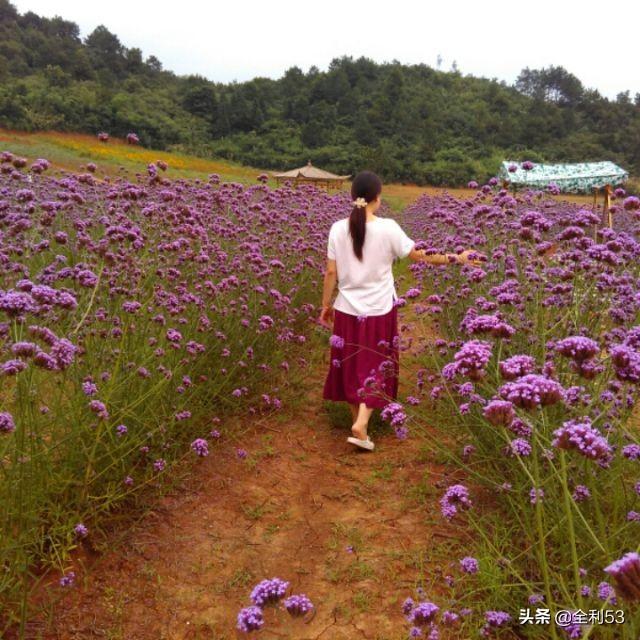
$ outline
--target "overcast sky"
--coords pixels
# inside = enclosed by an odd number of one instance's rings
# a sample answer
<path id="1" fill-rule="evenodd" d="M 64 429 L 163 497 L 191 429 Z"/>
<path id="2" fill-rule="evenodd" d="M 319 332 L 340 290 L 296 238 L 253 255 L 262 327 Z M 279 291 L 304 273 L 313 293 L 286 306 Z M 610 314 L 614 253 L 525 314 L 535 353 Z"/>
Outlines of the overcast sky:
<path id="1" fill-rule="evenodd" d="M 160 59 L 165 68 L 180 74 L 197 73 L 217 82 L 242 81 L 258 76 L 280 78 L 288 67 L 296 65 L 307 71 L 312 64 L 324 71 L 333 58 L 345 55 L 368 57 L 378 62 L 397 60 L 405 64 L 423 63 L 436 67 L 439 54 L 443 58 L 441 69 L 448 70 L 455 59 L 460 72 L 513 82 L 522 68 L 561 65 L 580 78 L 584 85 L 614 99 L 620 91 L 640 92 L 640 74 L 636 66 L 639 57 L 636 33 L 640 20 L 640 3 L 635 0 L 610 1 L 592 10 L 587 3 L 574 0 L 499 1 L 421 0 L 394 0 L 362 2 L 358 0 L 257 1 L 251 0 L 111 0 L 103 3 L 84 0 L 10 0 L 23 13 L 29 10 L 48 17 L 59 15 L 79 24 L 83 38 L 101 23 L 117 35 L 125 46 L 141 48 L 145 56 L 152 54 Z"/>

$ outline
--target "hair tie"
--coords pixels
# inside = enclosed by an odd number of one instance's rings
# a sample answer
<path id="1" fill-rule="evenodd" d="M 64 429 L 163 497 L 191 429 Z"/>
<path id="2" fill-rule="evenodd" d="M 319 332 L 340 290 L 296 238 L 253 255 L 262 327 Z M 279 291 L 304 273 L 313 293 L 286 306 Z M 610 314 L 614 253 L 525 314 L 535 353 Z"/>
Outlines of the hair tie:
<path id="1" fill-rule="evenodd" d="M 362 197 L 358 197 L 352 203 L 354 207 L 366 207 L 367 203 L 367 201 Z"/>

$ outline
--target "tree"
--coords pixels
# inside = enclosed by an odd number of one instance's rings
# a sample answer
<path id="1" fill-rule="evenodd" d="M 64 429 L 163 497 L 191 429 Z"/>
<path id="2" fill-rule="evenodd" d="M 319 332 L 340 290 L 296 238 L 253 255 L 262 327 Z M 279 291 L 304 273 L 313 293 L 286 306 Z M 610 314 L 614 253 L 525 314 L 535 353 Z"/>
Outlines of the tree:
<path id="1" fill-rule="evenodd" d="M 579 79 L 562 67 L 551 66 L 547 69 L 533 70 L 526 68 L 521 72 L 516 81 L 516 89 L 525 95 L 535 99 L 570 106 L 576 105 L 582 97 L 584 92 L 583 86 Z"/>
<path id="2" fill-rule="evenodd" d="M 111 72 L 115 75 L 120 75 L 124 67 L 124 58 L 125 50 L 118 37 L 110 32 L 104 25 L 100 25 L 84 40 L 91 60 L 93 65 L 96 69 L 102 69 Z"/>
<path id="3" fill-rule="evenodd" d="M 7 0 L 0 0 L 0 24 L 4 23 L 9 24 L 14 23 L 17 19 L 19 14 L 14 6 Z"/>
<path id="4" fill-rule="evenodd" d="M 153 55 L 147 57 L 145 62 L 146 66 L 153 72 L 157 72 L 157 73 L 161 72 L 163 68 L 162 64 L 158 58 Z"/>
<path id="5" fill-rule="evenodd" d="M 182 103 L 185 109 L 194 115 L 202 117 L 206 120 L 213 120 L 217 112 L 217 101 L 215 91 L 211 83 L 200 83 L 187 90 L 184 95 Z"/>

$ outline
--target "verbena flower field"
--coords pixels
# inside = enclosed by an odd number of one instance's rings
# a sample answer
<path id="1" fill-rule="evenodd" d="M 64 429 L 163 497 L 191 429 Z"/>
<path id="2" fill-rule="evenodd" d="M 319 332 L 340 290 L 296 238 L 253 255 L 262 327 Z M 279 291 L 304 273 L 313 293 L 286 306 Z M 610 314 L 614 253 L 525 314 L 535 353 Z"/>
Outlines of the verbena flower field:
<path id="1" fill-rule="evenodd" d="M 330 195 L 313 187 L 270 189 L 263 174 L 253 186 L 222 182 L 215 173 L 205 180 L 173 179 L 165 162 L 154 162 L 136 177 L 103 177 L 91 162 L 84 173 L 53 171 L 45 159 L 30 161 L 6 151 L 0 154 L 0 551 L 4 623 L 24 621 L 31 578 L 50 566 L 63 572 L 59 589 L 74 585 L 70 553 L 114 512 L 188 462 L 209 455 L 226 435 L 226 417 L 245 414 L 247 420 L 285 407 L 292 377 L 304 375 L 310 332 L 314 330 L 330 224 L 348 214 L 351 198 L 345 193 Z M 599 214 L 540 192 L 507 193 L 493 180 L 464 198 L 424 195 L 404 211 L 402 225 L 421 248 L 440 253 L 475 248 L 489 258 L 480 266 L 435 267 L 422 262 L 409 265 L 411 278 L 400 302 L 413 327 L 412 340 L 425 342 L 416 355 L 404 355 L 403 368 L 417 371 L 408 396 L 390 404 L 380 413 L 400 438 L 423 438 L 426 449 L 448 462 L 448 484 L 433 488 L 442 521 L 472 532 L 473 546 L 463 549 L 451 572 L 410 593 L 388 594 L 402 606 L 410 637 L 447 638 L 487 637 L 598 638 L 637 640 L 640 634 L 640 425 L 634 411 L 640 380 L 640 200 L 617 190 L 613 208 L 614 230 L 601 225 Z M 249 606 L 228 613 L 238 631 L 253 632 L 264 626 L 263 607 L 274 605 L 301 619 L 323 608 L 313 594 L 296 593 L 283 600 L 290 583 L 274 577 L 255 586 Z M 534 624 L 517 618 L 520 612 L 567 610 L 566 624 Z M 580 612 L 624 615 L 589 625 Z M 239 446 L 234 454 L 245 459 L 247 451 Z"/>
<path id="2" fill-rule="evenodd" d="M 329 225 L 342 214 L 348 201 L 346 194 L 328 195 L 314 188 L 270 190 L 262 181 L 248 188 L 238 183 L 221 183 L 216 174 L 203 181 L 169 180 L 164 162 L 150 163 L 145 174 L 132 179 L 101 177 L 90 162 L 85 173 L 52 173 L 46 160 L 31 162 L 5 151 L 0 157 L 0 497 L 2 512 L 0 528 L 0 589 L 4 603 L 25 601 L 30 569 L 50 566 L 66 571 L 69 551 L 115 508 L 187 458 L 207 455 L 210 447 L 224 432 L 224 416 L 244 412 L 249 422 L 257 413 L 280 410 L 290 374 L 305 365 L 304 345 L 313 323 Z M 74 576 L 70 573 L 62 584 L 72 584 Z"/>
<path id="3" fill-rule="evenodd" d="M 416 383 L 419 395 L 395 411 L 396 424 L 433 424 L 427 443 L 459 470 L 459 481 L 441 492 L 442 517 L 474 531 L 477 544 L 447 583 L 452 603 L 476 611 L 479 603 L 488 611 L 480 633 L 490 637 L 508 628 L 535 637 L 639 638 L 638 604 L 640 592 L 640 426 L 633 410 L 640 380 L 640 228 L 638 199 L 617 190 L 613 209 L 614 229 L 599 225 L 601 214 L 530 191 L 515 196 L 486 184 L 467 200 L 424 195 L 405 211 L 405 226 L 427 251 L 456 251 L 472 246 L 488 256 L 484 265 L 435 269 L 421 263 L 410 266 L 418 283 L 409 293 L 421 335 L 435 327 L 438 336 L 422 349 Z M 520 609 L 567 609 L 571 616 L 565 625 L 524 623 L 516 618 Z M 606 624 L 588 624 L 578 611 L 625 609 L 625 624 L 610 614 Z M 406 610 L 410 623 L 415 618 L 411 601 Z"/>

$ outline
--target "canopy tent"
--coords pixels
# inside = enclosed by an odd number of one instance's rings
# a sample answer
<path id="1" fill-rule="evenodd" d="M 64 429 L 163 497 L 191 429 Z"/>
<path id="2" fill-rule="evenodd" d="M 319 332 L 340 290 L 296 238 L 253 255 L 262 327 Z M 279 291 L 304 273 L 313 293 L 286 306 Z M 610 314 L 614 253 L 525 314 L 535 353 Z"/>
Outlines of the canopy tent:
<path id="1" fill-rule="evenodd" d="M 510 161 L 504 161 L 499 172 L 499 177 L 504 181 L 515 187 L 528 187 L 544 189 L 552 183 L 558 186 L 561 192 L 570 193 L 591 193 L 595 189 L 601 189 L 607 186 L 614 187 L 623 183 L 628 179 L 628 172 L 610 161 L 568 164 L 534 164 L 532 169 L 528 170 L 523 169 L 521 163 Z M 516 166 L 516 170 L 512 172 L 508 168 Z"/>
<path id="2" fill-rule="evenodd" d="M 273 174 L 278 184 L 284 181 L 290 181 L 296 183 L 304 182 L 317 184 L 317 185 L 337 188 L 341 188 L 343 181 L 350 179 L 350 175 L 340 176 L 318 168 L 313 166 L 309 160 L 307 165 L 299 168 L 288 171 Z"/>

